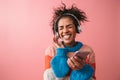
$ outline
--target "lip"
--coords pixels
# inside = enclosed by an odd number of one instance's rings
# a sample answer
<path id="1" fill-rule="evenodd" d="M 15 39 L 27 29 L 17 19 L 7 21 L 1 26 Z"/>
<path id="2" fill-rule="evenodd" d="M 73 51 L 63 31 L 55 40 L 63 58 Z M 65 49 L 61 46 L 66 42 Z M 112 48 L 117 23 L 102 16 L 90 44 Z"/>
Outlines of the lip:
<path id="1" fill-rule="evenodd" d="M 62 38 L 65 40 L 69 40 L 71 36 L 71 34 L 65 34 L 67 35 L 63 35 Z"/>

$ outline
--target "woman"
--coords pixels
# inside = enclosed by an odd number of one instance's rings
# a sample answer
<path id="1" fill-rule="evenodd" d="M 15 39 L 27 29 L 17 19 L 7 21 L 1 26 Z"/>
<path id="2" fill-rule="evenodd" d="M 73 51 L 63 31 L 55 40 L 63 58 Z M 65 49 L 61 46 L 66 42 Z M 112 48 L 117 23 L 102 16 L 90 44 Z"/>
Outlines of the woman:
<path id="1" fill-rule="evenodd" d="M 95 80 L 95 75 L 94 77 L 95 71 L 95 55 L 93 51 L 90 47 L 86 45 L 81 42 L 75 40 L 76 36 L 76 34 L 81 32 L 81 26 L 80 28 L 81 22 L 87 21 L 87 17 L 86 17 L 85 13 L 76 7 L 72 6 L 71 8 L 66 8 L 65 4 L 63 7 L 58 7 L 55 11 L 52 22 L 54 36 L 53 41 L 53 45 L 52 45 L 46 49 L 45 60 L 45 65 L 44 80 Z M 82 57 L 76 54 L 78 53 L 81 55 L 81 53 L 85 55 L 86 54 L 86 56 L 84 57 Z M 89 53 L 87 54 L 85 53 Z"/>

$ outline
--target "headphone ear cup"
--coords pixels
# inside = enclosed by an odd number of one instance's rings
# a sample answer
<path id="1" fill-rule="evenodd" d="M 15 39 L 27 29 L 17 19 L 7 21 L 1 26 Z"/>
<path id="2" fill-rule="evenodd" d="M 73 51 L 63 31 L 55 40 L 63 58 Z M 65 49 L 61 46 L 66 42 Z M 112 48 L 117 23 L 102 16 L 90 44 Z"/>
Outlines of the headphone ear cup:
<path id="1" fill-rule="evenodd" d="M 59 35 L 57 31 L 55 34 L 55 35 L 58 39 L 59 37 Z"/>
<path id="2" fill-rule="evenodd" d="M 82 30 L 81 31 L 81 26 L 79 25 L 78 24 L 77 29 L 79 34 Z"/>

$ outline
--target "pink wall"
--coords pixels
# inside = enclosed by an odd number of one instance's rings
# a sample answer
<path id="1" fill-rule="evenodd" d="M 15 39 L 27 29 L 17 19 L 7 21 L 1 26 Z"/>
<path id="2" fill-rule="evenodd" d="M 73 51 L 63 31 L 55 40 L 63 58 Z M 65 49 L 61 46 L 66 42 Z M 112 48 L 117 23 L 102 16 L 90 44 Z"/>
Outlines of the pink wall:
<path id="1" fill-rule="evenodd" d="M 0 1 L 0 80 L 42 80 L 42 78 L 44 67 L 44 52 L 46 47 L 51 43 L 52 39 L 52 32 L 49 25 L 51 19 L 52 13 L 52 9 L 60 4 L 61 1 L 55 0 L 50 1 L 46 0 L 15 0 L 17 1 L 11 0 L 2 0 L 4 1 Z M 120 21 L 120 9 L 120 1 L 116 0 L 85 0 L 61 0 L 69 6 L 73 3 L 74 3 L 80 8 L 86 12 L 90 21 L 84 24 L 83 25 L 83 34 L 82 32 L 80 36 L 79 34 L 77 39 L 91 46 L 94 50 L 96 54 L 96 58 L 97 68 L 96 72 L 97 80 L 120 80 L 120 62 L 119 64 L 120 58 L 119 50 L 120 44 L 120 37 L 118 32 L 120 24 L 120 23 L 117 22 Z"/>

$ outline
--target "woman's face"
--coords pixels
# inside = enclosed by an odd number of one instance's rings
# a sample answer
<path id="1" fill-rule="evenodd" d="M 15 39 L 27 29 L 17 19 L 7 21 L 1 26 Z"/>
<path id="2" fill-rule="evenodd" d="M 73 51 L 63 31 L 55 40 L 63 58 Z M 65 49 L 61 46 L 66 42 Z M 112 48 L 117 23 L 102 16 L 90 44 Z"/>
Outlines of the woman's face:
<path id="1" fill-rule="evenodd" d="M 60 38 L 65 42 L 63 43 L 67 46 L 71 46 L 75 44 L 76 31 L 75 26 L 73 23 L 73 20 L 71 18 L 67 17 L 62 17 L 58 22 L 58 31 Z"/>

